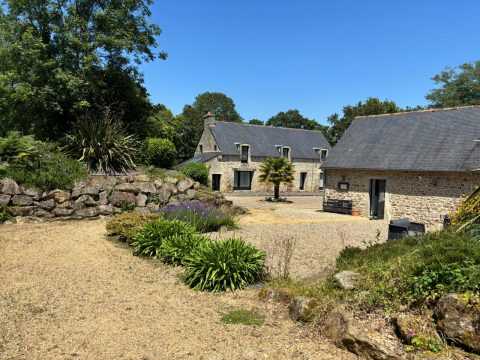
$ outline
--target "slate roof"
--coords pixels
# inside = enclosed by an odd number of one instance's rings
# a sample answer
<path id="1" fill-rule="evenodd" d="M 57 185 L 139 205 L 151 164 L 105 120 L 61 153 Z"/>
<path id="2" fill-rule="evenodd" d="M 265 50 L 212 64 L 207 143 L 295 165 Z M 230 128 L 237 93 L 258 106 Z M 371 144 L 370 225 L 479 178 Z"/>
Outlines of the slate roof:
<path id="1" fill-rule="evenodd" d="M 177 169 L 179 169 L 185 165 L 189 163 L 195 162 L 199 162 L 204 163 L 212 159 L 213 159 L 221 154 L 220 152 L 205 152 L 192 158 L 178 165 L 177 164 Z"/>
<path id="2" fill-rule="evenodd" d="M 480 139 L 480 106 L 471 107 L 454 108 L 362 117 L 357 117 L 328 156 L 327 160 L 323 163 L 322 168 L 388 170 L 423 171 L 468 171 L 480 169 L 480 143 L 474 140 Z"/>
<path id="3" fill-rule="evenodd" d="M 320 131 L 314 131 L 264 126 L 227 122 L 216 122 L 210 127 L 220 151 L 224 155 L 239 155 L 239 151 L 235 143 L 250 145 L 251 156 L 266 157 L 273 157 L 281 155 L 275 145 L 289 146 L 292 150 L 290 155 L 292 159 L 318 159 L 319 155 L 313 148 L 331 149 L 331 147 Z"/>

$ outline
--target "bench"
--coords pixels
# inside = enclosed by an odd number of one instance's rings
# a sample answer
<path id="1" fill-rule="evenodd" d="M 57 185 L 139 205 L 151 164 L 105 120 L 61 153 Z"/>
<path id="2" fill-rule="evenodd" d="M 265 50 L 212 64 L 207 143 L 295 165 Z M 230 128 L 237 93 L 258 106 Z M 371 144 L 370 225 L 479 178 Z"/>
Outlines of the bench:
<path id="1" fill-rule="evenodd" d="M 327 199 L 323 204 L 323 210 L 324 212 L 328 212 L 344 214 L 351 214 L 352 206 L 352 201 L 350 200 L 345 200 Z"/>
<path id="2" fill-rule="evenodd" d="M 425 225 L 420 223 L 410 222 L 409 219 L 399 219 L 390 221 L 388 235 L 388 240 L 394 240 L 409 236 L 414 236 L 422 234 L 426 232 Z"/>

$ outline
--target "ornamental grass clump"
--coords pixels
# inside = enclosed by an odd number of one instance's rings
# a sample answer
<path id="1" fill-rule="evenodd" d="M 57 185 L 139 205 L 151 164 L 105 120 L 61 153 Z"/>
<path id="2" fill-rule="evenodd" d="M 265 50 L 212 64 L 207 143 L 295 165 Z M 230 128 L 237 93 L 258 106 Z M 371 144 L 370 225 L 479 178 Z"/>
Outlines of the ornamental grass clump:
<path id="1" fill-rule="evenodd" d="M 193 225 L 198 232 L 206 232 L 217 231 L 223 226 L 232 229 L 236 228 L 235 218 L 231 215 L 220 211 L 216 206 L 205 204 L 199 201 L 190 201 L 177 205 L 168 205 L 159 209 L 159 214 L 165 218 L 179 220 Z"/>
<path id="2" fill-rule="evenodd" d="M 210 240 L 200 235 L 187 235 L 174 235 L 164 239 L 162 243 L 158 249 L 157 257 L 161 258 L 163 262 L 173 265 L 183 265 L 185 260 L 187 256 L 189 256 L 194 249 Z"/>
<path id="3" fill-rule="evenodd" d="M 212 241 L 207 242 L 193 250 L 190 256 L 185 259 L 186 270 L 185 273 L 185 282 L 192 288 L 204 291 L 221 292 L 229 289 L 233 291 L 244 288 L 245 286 L 256 283 L 264 279 L 267 273 L 265 261 L 266 256 L 264 252 L 238 238 L 232 238 L 217 242 Z"/>

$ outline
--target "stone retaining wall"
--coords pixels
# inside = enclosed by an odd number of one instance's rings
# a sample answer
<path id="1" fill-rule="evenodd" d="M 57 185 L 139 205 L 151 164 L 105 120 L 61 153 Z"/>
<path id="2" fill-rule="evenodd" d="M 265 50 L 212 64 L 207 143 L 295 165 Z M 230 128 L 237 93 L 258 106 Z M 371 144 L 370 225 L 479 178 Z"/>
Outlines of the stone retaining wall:
<path id="1" fill-rule="evenodd" d="M 231 202 L 224 199 L 221 194 L 211 194 L 200 189 L 200 184 L 190 179 L 180 180 L 172 178 L 150 182 L 145 175 L 133 176 L 112 177 L 106 176 L 91 176 L 84 182 L 78 182 L 71 191 L 57 190 L 46 192 L 20 186 L 13 179 L 6 179 L 0 180 L 0 205 L 11 206 L 12 211 L 15 216 L 28 217 L 40 219 L 72 219 L 93 218 L 103 215 L 107 216 L 127 210 L 135 210 L 148 213 L 155 212 L 162 206 L 169 204 L 182 202 L 195 199 L 217 205 L 231 207 Z"/>

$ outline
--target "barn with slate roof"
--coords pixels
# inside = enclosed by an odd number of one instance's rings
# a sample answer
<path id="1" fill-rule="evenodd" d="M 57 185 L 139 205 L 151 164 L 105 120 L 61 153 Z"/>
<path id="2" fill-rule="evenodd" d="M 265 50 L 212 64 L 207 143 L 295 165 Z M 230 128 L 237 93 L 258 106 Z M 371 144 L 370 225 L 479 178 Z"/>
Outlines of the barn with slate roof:
<path id="1" fill-rule="evenodd" d="M 408 218 L 435 227 L 441 226 L 445 215 L 453 212 L 462 194 L 470 193 L 480 182 L 480 106 L 466 107 L 412 112 L 384 115 L 357 117 L 331 152 L 327 160 L 323 163 L 322 168 L 325 173 L 325 199 L 351 200 L 353 209 L 360 211 L 361 215 L 373 218 L 385 219 Z"/>
<path id="2" fill-rule="evenodd" d="M 296 129 L 279 128 L 238 123 L 216 121 L 215 116 L 210 113 L 205 116 L 204 130 L 193 158 L 184 163 L 193 162 L 201 162 L 206 164 L 209 168 L 211 184 L 214 190 L 225 192 L 242 191 L 265 192 L 271 192 L 273 189 L 260 184 L 258 180 L 258 169 L 267 157 L 285 156 L 292 161 L 295 171 L 295 178 L 293 186 L 282 188 L 282 191 L 295 192 L 299 191 L 312 192 L 319 192 L 323 190 L 323 174 L 320 169 L 321 164 L 327 157 L 331 147 L 321 132 Z"/>

